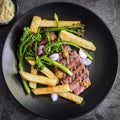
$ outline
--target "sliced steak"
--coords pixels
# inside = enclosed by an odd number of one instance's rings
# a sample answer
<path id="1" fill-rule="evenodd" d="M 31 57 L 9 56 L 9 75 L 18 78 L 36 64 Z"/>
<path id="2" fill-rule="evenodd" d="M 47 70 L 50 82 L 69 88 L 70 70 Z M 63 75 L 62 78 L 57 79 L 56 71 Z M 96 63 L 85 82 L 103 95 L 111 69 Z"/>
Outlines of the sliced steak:
<path id="1" fill-rule="evenodd" d="M 75 94 L 79 95 L 80 93 L 84 91 L 84 89 L 88 88 L 89 87 L 91 83 L 89 79 L 89 72 L 85 66 L 80 60 L 80 58 L 76 51 L 71 49 L 70 46 L 66 45 L 65 44 L 63 52 L 59 53 L 60 56 L 58 62 L 65 66 L 72 71 L 73 75 L 74 76 L 71 76 L 61 71 L 62 72 L 61 83 L 64 84 L 68 83 L 70 85 L 71 91 Z"/>

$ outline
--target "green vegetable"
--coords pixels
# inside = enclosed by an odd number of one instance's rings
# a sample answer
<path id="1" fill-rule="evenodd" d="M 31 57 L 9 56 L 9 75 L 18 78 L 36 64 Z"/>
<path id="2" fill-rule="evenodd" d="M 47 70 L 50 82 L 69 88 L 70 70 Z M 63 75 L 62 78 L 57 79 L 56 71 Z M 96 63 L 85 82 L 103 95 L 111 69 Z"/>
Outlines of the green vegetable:
<path id="1" fill-rule="evenodd" d="M 62 46 L 61 42 L 52 42 L 54 43 L 49 43 L 44 46 L 43 50 L 44 54 L 49 55 L 53 53 L 62 51 L 63 50 L 63 46 Z"/>
<path id="2" fill-rule="evenodd" d="M 40 61 L 45 64 L 49 65 L 53 65 L 57 67 L 65 72 L 71 76 L 74 74 L 67 68 L 61 64 L 51 59 L 45 55 L 44 54 L 41 58 L 40 56 Z"/>
<path id="3" fill-rule="evenodd" d="M 93 60 L 93 58 L 85 49 L 81 48 L 83 51 L 87 56 L 87 58 L 90 58 L 88 59 Z"/>
<path id="4" fill-rule="evenodd" d="M 20 43 L 17 50 L 18 61 L 19 63 L 18 62 L 18 67 L 19 71 L 24 71 L 23 61 L 24 57 L 25 54 L 27 50 L 30 46 L 30 44 L 31 46 L 33 42 L 38 41 L 41 37 L 41 36 L 38 32 L 37 34 L 31 33 L 28 27 L 26 27 L 22 30 L 24 30 L 23 33 L 23 34 L 20 40 Z M 28 94 L 30 93 L 30 89 L 26 80 L 22 78 L 20 79 L 22 79 L 22 83 L 25 90 Z"/>
<path id="5" fill-rule="evenodd" d="M 45 55 L 44 55 L 40 57 L 37 57 L 38 62 L 37 60 L 36 63 L 37 61 L 37 65 L 39 65 L 40 69 L 41 68 L 45 66 L 43 66 L 44 64 L 49 65 L 53 65 L 57 67 L 65 72 L 71 76 L 74 74 L 67 68 L 61 64 L 51 59 Z M 30 57 L 25 57 L 26 60 L 36 60 L 34 58 Z M 35 66 L 37 67 L 39 66 Z M 41 63 L 42 63 L 43 64 L 41 64 Z M 40 63 L 40 64 L 39 64 L 39 63 Z"/>
<path id="6" fill-rule="evenodd" d="M 50 35 L 49 31 L 46 31 L 45 36 L 45 37 L 47 40 L 49 44 L 51 42 L 50 38 Z"/>
<path id="7" fill-rule="evenodd" d="M 36 56 L 36 68 L 38 71 L 43 69 L 44 67 L 43 63 L 41 62 L 38 56 Z"/>
<path id="8" fill-rule="evenodd" d="M 55 12 L 54 14 L 54 18 L 57 24 L 58 29 L 59 27 L 59 21 L 58 16 Z"/>
<path id="9" fill-rule="evenodd" d="M 81 48 L 79 46 L 73 43 L 69 42 L 55 41 L 57 42 L 49 43 L 46 45 L 45 45 L 43 49 L 44 53 L 44 54 L 49 55 L 53 53 L 62 51 L 63 49 L 63 45 L 67 44 L 68 45 L 74 46 L 76 48 Z"/>
<path id="10" fill-rule="evenodd" d="M 52 28 L 48 28 L 46 29 L 50 32 L 56 32 L 57 31 L 58 32 L 62 30 L 65 30 L 79 36 L 83 36 L 84 34 L 85 29 L 84 31 L 84 25 L 82 24 L 75 24 L 77 25 L 68 26 L 60 27 Z"/>
<path id="11" fill-rule="evenodd" d="M 54 18 L 57 24 L 58 29 L 60 27 L 59 23 L 59 19 L 57 14 L 55 12 L 54 14 Z M 59 30 L 58 35 L 57 41 L 60 41 L 60 37 L 59 36 L 60 32 Z"/>
<path id="12" fill-rule="evenodd" d="M 22 36 L 20 40 L 20 42 L 21 42 L 25 40 L 29 33 L 30 32 L 29 27 L 24 27 L 23 29 L 24 31 Z"/>

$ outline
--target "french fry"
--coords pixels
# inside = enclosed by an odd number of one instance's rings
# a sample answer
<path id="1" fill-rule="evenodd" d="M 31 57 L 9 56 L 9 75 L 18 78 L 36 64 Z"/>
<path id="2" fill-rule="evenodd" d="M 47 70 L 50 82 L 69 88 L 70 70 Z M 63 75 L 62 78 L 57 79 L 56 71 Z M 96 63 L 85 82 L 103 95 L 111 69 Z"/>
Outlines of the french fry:
<path id="1" fill-rule="evenodd" d="M 77 104 L 81 104 L 83 100 L 83 97 L 81 97 L 72 93 L 68 92 L 61 92 L 57 93 L 58 95 L 64 98 L 74 102 Z"/>
<path id="2" fill-rule="evenodd" d="M 42 18 L 38 16 L 34 16 L 31 23 L 30 27 L 30 31 L 36 33 L 37 33 L 38 29 L 40 25 L 41 19 Z"/>
<path id="3" fill-rule="evenodd" d="M 30 31 L 36 33 L 37 33 L 39 27 L 57 27 L 56 21 L 54 20 L 45 20 L 47 19 L 42 20 L 41 17 L 37 16 L 34 16 L 31 23 L 30 27 Z M 70 21 L 60 20 L 59 23 L 60 28 L 61 27 L 68 26 L 72 26 L 74 24 L 80 24 L 80 21 Z"/>
<path id="4" fill-rule="evenodd" d="M 57 27 L 56 21 L 54 20 L 41 20 L 40 25 L 40 27 Z M 61 27 L 68 26 L 72 26 L 74 24 L 80 24 L 80 21 L 70 21 L 60 20 L 59 23 L 60 28 Z"/>
<path id="5" fill-rule="evenodd" d="M 41 71 L 43 74 L 50 78 L 54 78 L 54 79 L 58 80 L 58 77 L 50 70 L 45 66 L 44 67 Z M 31 65 L 35 65 L 37 63 L 33 60 L 27 60 L 27 62 Z"/>
<path id="6" fill-rule="evenodd" d="M 60 37 L 62 41 L 65 41 L 74 43 L 82 47 L 90 50 L 95 51 L 96 49 L 95 45 L 91 42 L 82 38 L 75 35 L 71 33 L 64 30 L 63 29 L 60 33 Z"/>
<path id="7" fill-rule="evenodd" d="M 36 63 L 35 60 L 27 60 L 28 63 L 33 66 L 37 64 Z"/>
<path id="8" fill-rule="evenodd" d="M 29 84 L 30 88 L 36 88 L 37 87 L 37 83 L 35 82 L 31 82 L 30 80 Z M 35 67 L 33 66 L 31 66 L 31 73 L 35 75 L 37 74 L 37 70 L 33 68 Z"/>
<path id="9" fill-rule="evenodd" d="M 49 78 L 41 75 L 34 75 L 30 73 L 22 71 L 19 71 L 20 75 L 25 79 L 28 81 L 39 83 L 46 85 L 53 86 L 55 86 L 58 82 L 59 81 L 53 78 Z"/>
<path id="10" fill-rule="evenodd" d="M 50 70 L 45 66 L 44 67 L 41 71 L 43 74 L 50 78 L 54 78 L 54 79 L 58 80 L 58 77 Z"/>
<path id="11" fill-rule="evenodd" d="M 70 91 L 70 88 L 68 84 L 64 84 L 62 85 L 55 86 L 51 87 L 47 87 L 41 88 L 32 89 L 32 92 L 36 95 L 50 94 L 55 93 L 56 93 L 60 92 L 58 93 L 63 92 Z"/>

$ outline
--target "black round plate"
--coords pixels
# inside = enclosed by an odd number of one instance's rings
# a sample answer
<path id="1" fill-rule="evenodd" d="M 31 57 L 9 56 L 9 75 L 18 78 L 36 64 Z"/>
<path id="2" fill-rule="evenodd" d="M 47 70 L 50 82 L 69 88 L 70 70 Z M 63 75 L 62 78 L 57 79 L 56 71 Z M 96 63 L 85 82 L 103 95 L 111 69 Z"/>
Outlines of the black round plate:
<path id="1" fill-rule="evenodd" d="M 85 8 L 82 7 L 74 4 L 69 3 L 65 3 L 59 2 L 61 3 L 51 3 L 43 5 L 40 6 L 31 10 L 25 14 L 16 22 L 10 31 L 7 37 L 4 47 L 2 57 L 2 64 L 5 80 L 10 91 L 17 100 L 26 108 L 36 114 L 46 118 L 56 119 L 60 119 L 73 118 L 81 115 L 86 113 L 92 109 L 102 101 L 110 90 L 114 82 L 117 70 L 118 63 L 118 59 L 116 45 L 112 36 L 106 25 L 104 24 L 102 20 L 93 13 Z M 93 43 L 96 45 L 97 49 L 95 52 L 91 52 L 94 58 L 93 62 L 89 69 L 90 71 L 90 79 L 92 83 L 91 87 L 81 94 L 84 98 L 84 102 L 80 105 L 78 105 L 60 97 L 59 97 L 58 101 L 54 102 L 52 102 L 50 96 L 36 96 L 32 94 L 28 95 L 25 93 L 22 87 L 18 73 L 17 64 L 16 50 L 19 42 L 20 37 L 22 33 L 22 30 L 24 26 L 29 26 L 31 22 L 33 16 L 36 15 L 43 17 L 41 18 L 49 19 L 53 19 L 53 15 L 56 11 L 57 15 L 58 13 L 59 19 L 70 20 L 79 20 L 83 23 L 85 24 L 85 37 L 90 40 L 93 40 Z"/>

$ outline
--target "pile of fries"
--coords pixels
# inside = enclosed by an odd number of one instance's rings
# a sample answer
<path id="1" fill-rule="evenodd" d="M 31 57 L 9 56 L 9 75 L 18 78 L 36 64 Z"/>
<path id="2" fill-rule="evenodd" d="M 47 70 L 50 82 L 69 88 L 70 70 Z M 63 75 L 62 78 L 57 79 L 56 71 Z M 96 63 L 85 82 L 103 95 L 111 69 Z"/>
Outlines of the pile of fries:
<path id="1" fill-rule="evenodd" d="M 55 93 L 62 97 L 74 102 L 77 104 L 81 104 L 83 100 L 83 97 L 78 96 L 70 92 L 70 88 L 69 84 L 58 84 L 60 83 L 59 79 L 50 69 L 45 66 L 44 67 L 40 72 L 42 73 L 42 75 L 38 74 L 38 72 L 35 68 L 35 64 L 36 64 L 34 60 L 28 60 L 27 62 L 31 65 L 30 70 L 31 68 L 30 73 L 28 72 L 23 71 L 19 71 L 19 73 L 21 76 L 23 78 L 28 81 L 29 81 L 29 85 L 33 93 L 33 94 L 37 95 L 50 94 Z M 81 45 L 82 47 L 95 51 L 96 49 L 92 42 L 85 40 L 84 39 L 77 36 L 71 34 L 64 30 L 60 32 L 60 36 L 62 41 L 67 41 L 69 38 L 74 44 L 74 42 Z M 37 33 L 39 27 L 57 27 L 55 20 L 42 20 L 41 17 L 38 16 L 34 16 L 31 23 L 30 27 L 30 31 L 36 33 Z M 66 26 L 64 25 L 70 26 L 74 24 L 77 24 L 81 22 L 79 21 L 59 21 L 59 25 L 62 26 Z M 47 86 L 45 87 L 41 87 L 37 88 L 37 84 L 42 84 Z"/>

